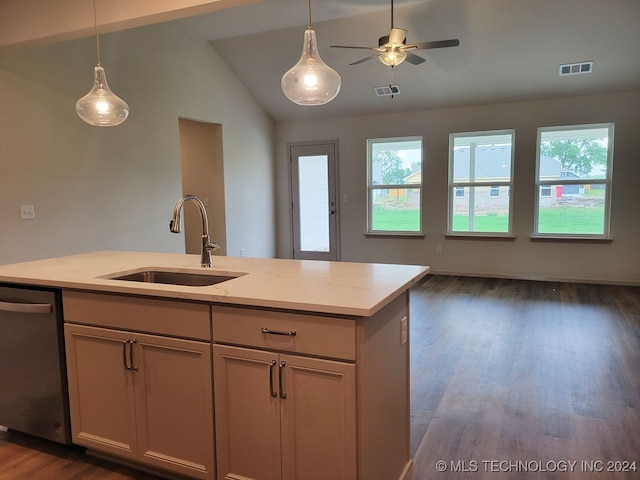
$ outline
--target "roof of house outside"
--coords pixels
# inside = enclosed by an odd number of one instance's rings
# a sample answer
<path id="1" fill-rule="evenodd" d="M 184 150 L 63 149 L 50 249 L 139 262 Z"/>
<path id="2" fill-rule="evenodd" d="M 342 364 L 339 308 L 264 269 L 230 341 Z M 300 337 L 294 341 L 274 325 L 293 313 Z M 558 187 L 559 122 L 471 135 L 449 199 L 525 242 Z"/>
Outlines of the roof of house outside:
<path id="1" fill-rule="evenodd" d="M 477 147 L 475 151 L 475 181 L 490 181 L 496 179 L 508 179 L 511 174 L 511 146 L 487 146 Z M 468 181 L 470 170 L 470 147 L 462 147 L 454 149 L 454 180 L 459 181 Z M 540 177 L 549 179 L 560 178 L 562 172 L 566 172 L 576 177 L 578 176 L 561 167 L 561 162 L 548 156 L 541 156 L 540 169 Z"/>

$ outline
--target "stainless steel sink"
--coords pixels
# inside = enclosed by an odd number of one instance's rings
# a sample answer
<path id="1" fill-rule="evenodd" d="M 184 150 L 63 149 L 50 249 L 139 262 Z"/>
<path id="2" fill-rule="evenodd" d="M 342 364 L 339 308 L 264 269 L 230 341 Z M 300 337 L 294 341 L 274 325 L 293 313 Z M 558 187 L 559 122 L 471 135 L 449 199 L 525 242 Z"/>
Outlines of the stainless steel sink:
<path id="1" fill-rule="evenodd" d="M 110 278 L 114 280 L 120 280 L 140 282 L 190 286 L 208 286 L 220 283 L 237 278 L 240 275 L 205 274 L 186 272 L 176 272 L 153 270 L 146 270 L 113 277 Z"/>

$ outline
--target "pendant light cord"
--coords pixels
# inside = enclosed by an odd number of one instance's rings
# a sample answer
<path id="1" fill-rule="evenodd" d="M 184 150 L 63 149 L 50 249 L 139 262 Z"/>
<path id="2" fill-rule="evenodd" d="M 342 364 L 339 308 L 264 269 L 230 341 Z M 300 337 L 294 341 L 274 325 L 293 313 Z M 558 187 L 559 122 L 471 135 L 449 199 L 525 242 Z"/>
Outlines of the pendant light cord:
<path id="1" fill-rule="evenodd" d="M 97 22 L 96 4 L 96 0 L 93 0 L 94 25 L 96 40 L 97 65 L 100 66 L 100 48 L 98 31 Z"/>
<path id="2" fill-rule="evenodd" d="M 308 20 L 309 18 L 308 24 L 308 28 L 311 29 L 311 0 L 308 0 Z"/>

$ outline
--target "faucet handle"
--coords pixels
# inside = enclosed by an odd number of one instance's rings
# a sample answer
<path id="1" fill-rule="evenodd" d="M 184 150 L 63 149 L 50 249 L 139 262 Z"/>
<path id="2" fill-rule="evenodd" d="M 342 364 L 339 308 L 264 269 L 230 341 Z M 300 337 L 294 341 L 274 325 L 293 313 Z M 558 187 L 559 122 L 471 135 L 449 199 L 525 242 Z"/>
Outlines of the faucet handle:
<path id="1" fill-rule="evenodd" d="M 221 248 L 222 247 L 218 244 L 214 242 L 207 242 L 205 245 L 206 249 L 210 251 L 217 250 Z"/>

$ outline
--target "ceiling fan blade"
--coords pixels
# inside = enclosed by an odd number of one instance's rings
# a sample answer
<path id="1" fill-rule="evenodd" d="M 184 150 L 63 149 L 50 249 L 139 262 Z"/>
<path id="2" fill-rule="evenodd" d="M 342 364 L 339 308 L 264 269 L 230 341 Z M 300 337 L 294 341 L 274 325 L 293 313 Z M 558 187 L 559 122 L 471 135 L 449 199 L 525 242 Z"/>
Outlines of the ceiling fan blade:
<path id="1" fill-rule="evenodd" d="M 393 28 L 390 34 L 387 42 L 390 44 L 402 45 L 406 40 L 407 30 L 403 29 Z"/>
<path id="2" fill-rule="evenodd" d="M 336 48 L 355 49 L 376 50 L 377 52 L 378 48 L 371 47 L 353 46 L 333 45 L 329 46 L 332 48 Z"/>
<path id="3" fill-rule="evenodd" d="M 407 45 L 402 49 L 430 49 L 451 47 L 455 47 L 460 45 L 460 41 L 457 39 L 450 39 L 446 40 L 427 42 Z"/>
<path id="4" fill-rule="evenodd" d="M 418 65 L 425 62 L 427 60 L 419 56 L 409 52 L 405 52 L 407 55 L 405 60 L 409 63 L 413 64 L 414 65 Z"/>
<path id="5" fill-rule="evenodd" d="M 372 59 L 380 56 L 380 53 L 375 53 L 377 54 L 374 54 L 359 60 L 349 64 L 351 66 L 360 64 Z"/>

